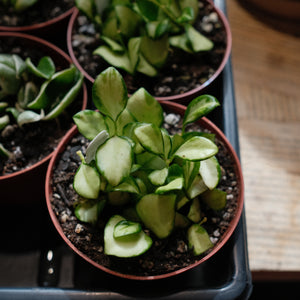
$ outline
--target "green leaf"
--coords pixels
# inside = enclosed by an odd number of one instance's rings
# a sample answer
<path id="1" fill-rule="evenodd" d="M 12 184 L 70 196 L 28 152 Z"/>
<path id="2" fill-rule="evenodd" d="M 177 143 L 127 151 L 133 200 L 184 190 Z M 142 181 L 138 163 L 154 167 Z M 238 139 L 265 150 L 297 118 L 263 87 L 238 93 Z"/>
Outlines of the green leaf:
<path id="1" fill-rule="evenodd" d="M 131 113 L 129 112 L 127 108 L 125 108 L 119 116 L 116 122 L 116 134 L 120 136 L 123 135 L 123 131 L 125 126 L 135 121 Z"/>
<path id="2" fill-rule="evenodd" d="M 8 103 L 6 102 L 0 102 L 0 113 L 4 111 L 8 106 Z"/>
<path id="3" fill-rule="evenodd" d="M 139 188 L 133 177 L 127 177 L 123 182 L 118 185 L 119 186 L 114 187 L 113 191 L 127 192 L 128 193 L 139 194 Z"/>
<path id="4" fill-rule="evenodd" d="M 161 239 L 165 238 L 170 235 L 174 227 L 175 213 L 176 195 L 172 194 L 167 195 L 149 194 L 142 197 L 137 204 L 136 209 L 139 216 L 147 228 L 149 228 L 157 237 Z"/>
<path id="5" fill-rule="evenodd" d="M 25 60 L 27 66 L 30 71 L 31 72 L 38 77 L 40 77 L 46 79 L 50 79 L 53 74 L 54 74 L 56 69 L 53 60 L 48 56 L 43 56 L 39 61 L 37 66 L 35 66 L 32 62 L 30 57 L 26 58 L 26 62 Z"/>
<path id="6" fill-rule="evenodd" d="M 105 200 L 94 202 L 96 201 L 87 201 L 81 202 L 77 204 L 74 210 L 75 215 L 80 221 L 92 224 L 96 224 L 98 220 L 99 215 L 103 209 L 105 205 Z"/>
<path id="7" fill-rule="evenodd" d="M 7 126 L 10 122 L 9 116 L 7 115 L 3 115 L 5 116 L 1 116 L 0 119 L 0 130 L 1 130 Z"/>
<path id="8" fill-rule="evenodd" d="M 186 160 L 183 164 L 183 176 L 185 180 L 185 189 L 188 190 L 192 184 L 195 178 L 199 173 L 200 162 L 198 161 L 190 161 Z"/>
<path id="9" fill-rule="evenodd" d="M 167 178 L 168 174 L 168 168 L 162 168 L 164 169 L 155 170 L 150 173 L 148 177 L 150 181 L 152 184 L 157 186 L 159 185 L 163 185 L 165 182 Z"/>
<path id="10" fill-rule="evenodd" d="M 147 92 L 144 88 L 140 88 L 128 99 L 127 108 L 135 119 L 136 121 L 146 123 L 151 123 L 155 125 L 160 127 L 163 121 L 163 111 L 161 106 L 158 101 Z"/>
<path id="11" fill-rule="evenodd" d="M 31 82 L 26 82 L 25 85 L 20 88 L 17 98 L 18 98 L 18 104 L 24 109 L 27 107 L 28 103 L 29 103 L 35 99 L 39 92 L 38 88 L 34 83 L 30 81 Z"/>
<path id="12" fill-rule="evenodd" d="M 38 1 L 39 0 L 16 0 L 15 4 L 14 5 L 15 10 L 19 12 L 23 11 L 23 10 L 27 9 Z"/>
<path id="13" fill-rule="evenodd" d="M 96 107 L 99 111 L 108 116 L 115 122 L 117 118 L 126 107 L 128 97 L 127 93 L 127 89 L 123 78 L 119 72 L 113 67 L 109 67 L 98 76 L 95 81 L 93 85 L 92 92 L 93 101 Z"/>
<path id="14" fill-rule="evenodd" d="M 131 170 L 133 153 L 131 145 L 126 138 L 115 136 L 106 141 L 104 144 L 99 147 L 96 153 L 96 163 L 97 167 L 100 172 L 107 180 L 112 186 L 116 186 L 125 178 L 129 176 Z"/>
<path id="15" fill-rule="evenodd" d="M 146 152 L 136 155 L 136 159 L 138 164 L 140 165 L 145 169 L 155 170 L 158 169 L 162 169 L 167 166 L 166 165 L 165 161 L 160 157 L 154 154 L 147 152 Z"/>
<path id="16" fill-rule="evenodd" d="M 150 21 L 154 21 L 157 19 L 159 10 L 158 6 L 153 3 L 152 1 L 146 0 L 137 0 L 136 2 L 141 13 L 145 19 Z"/>
<path id="17" fill-rule="evenodd" d="M 163 139 L 164 149 L 164 158 L 167 159 L 169 158 L 169 153 L 170 155 L 172 145 L 171 140 L 171 138 L 166 130 L 162 128 L 161 131 Z"/>
<path id="18" fill-rule="evenodd" d="M 142 54 L 149 63 L 155 67 L 159 68 L 163 66 L 166 61 L 167 57 L 168 57 L 169 47 L 168 35 L 165 35 L 160 38 L 155 40 L 148 37 L 147 36 L 143 36 L 141 41 L 140 50 Z"/>
<path id="19" fill-rule="evenodd" d="M 0 157 L 2 157 L 7 158 L 12 156 L 13 154 L 6 149 L 4 147 L 0 142 Z"/>
<path id="20" fill-rule="evenodd" d="M 199 171 L 206 186 L 211 190 L 215 188 L 218 184 L 220 180 L 221 176 L 221 168 L 217 159 L 215 156 L 211 157 L 211 158 L 201 161 Z"/>
<path id="21" fill-rule="evenodd" d="M 142 230 L 138 233 L 132 235 L 125 239 L 114 238 L 114 231 L 115 227 L 120 221 L 125 220 L 122 216 L 115 215 L 110 218 L 105 227 L 104 232 L 104 253 L 107 255 L 111 255 L 119 257 L 133 257 L 138 256 L 144 253 L 151 247 L 152 243 L 152 239 Z"/>
<path id="22" fill-rule="evenodd" d="M 78 168 L 74 177 L 74 180 L 73 185 L 74 189 L 78 194 L 84 198 L 91 199 L 97 199 L 99 194 L 101 185 L 100 176 L 95 168 L 85 163 L 82 163 L 79 168 Z"/>
<path id="23" fill-rule="evenodd" d="M 194 20 L 194 11 L 192 7 L 184 7 L 184 8 L 180 17 L 177 18 L 177 22 L 180 23 L 190 22 L 190 21 Z"/>
<path id="24" fill-rule="evenodd" d="M 42 111 L 41 110 L 41 114 L 36 113 L 30 110 L 27 110 L 20 113 L 17 118 L 17 122 L 20 127 L 25 124 L 27 123 L 31 123 L 40 121 L 44 116 L 44 112 Z"/>
<path id="25" fill-rule="evenodd" d="M 110 38 L 105 36 L 101 36 L 101 39 L 105 42 L 106 42 L 109 47 L 110 47 L 112 51 L 118 53 L 118 52 L 120 53 L 124 53 L 125 51 L 124 47 L 119 44 L 119 43 L 114 40 Z"/>
<path id="26" fill-rule="evenodd" d="M 116 5 L 115 8 L 116 15 L 117 17 L 119 30 L 121 34 L 128 38 L 134 36 L 138 28 L 139 23 L 140 19 L 139 15 L 135 12 L 129 7 L 122 5 Z"/>
<path id="27" fill-rule="evenodd" d="M 203 253 L 214 246 L 214 245 L 211 241 L 207 232 L 201 225 L 197 224 L 194 224 L 188 229 L 187 236 L 188 234 L 189 248 L 193 250 L 194 255 L 199 255 Z"/>
<path id="28" fill-rule="evenodd" d="M 163 194 L 172 191 L 177 190 L 181 190 L 183 187 L 183 179 L 184 178 L 180 177 L 173 180 L 167 184 L 156 189 L 155 193 L 158 194 Z"/>
<path id="29" fill-rule="evenodd" d="M 162 134 L 160 128 L 152 124 L 144 124 L 135 128 L 134 132 L 138 140 L 143 147 L 148 151 L 155 154 L 162 156 L 164 155 L 164 150 L 163 139 Z"/>
<path id="30" fill-rule="evenodd" d="M 56 118 L 59 115 L 75 100 L 79 93 L 81 89 L 83 82 L 84 78 L 83 75 L 76 70 L 76 74 L 79 74 L 79 77 L 77 81 L 73 86 L 64 86 L 64 90 L 65 88 L 67 92 L 60 97 L 58 97 L 56 103 L 52 103 L 51 108 L 51 109 L 46 115 L 43 119 L 44 120 L 48 120 Z M 49 85 L 52 86 L 50 87 L 55 89 L 55 85 Z M 59 90 L 59 85 L 57 86 L 58 90 Z"/>
<path id="31" fill-rule="evenodd" d="M 197 175 L 194 179 L 190 186 L 189 187 L 187 191 L 187 195 L 188 195 L 190 199 L 192 199 L 196 197 L 204 192 L 208 189 L 200 175 Z"/>
<path id="32" fill-rule="evenodd" d="M 213 42 L 207 38 L 198 31 L 191 25 L 187 24 L 185 27 L 186 33 L 188 37 L 189 41 L 194 52 L 207 51 L 211 50 L 214 46 Z"/>
<path id="33" fill-rule="evenodd" d="M 201 199 L 212 209 L 217 211 L 225 208 L 227 201 L 227 193 L 219 189 L 215 189 L 211 190 L 208 190 L 201 195 Z"/>
<path id="34" fill-rule="evenodd" d="M 163 36 L 168 30 L 170 26 L 169 21 L 168 19 L 164 19 L 161 21 L 154 21 L 146 23 L 146 28 L 148 36 L 153 39 L 157 39 Z"/>
<path id="35" fill-rule="evenodd" d="M 95 155 L 98 148 L 107 140 L 109 136 L 106 130 L 103 130 L 95 136 L 95 137 L 89 144 L 86 150 L 86 163 L 88 164 L 93 160 L 95 159 Z"/>
<path id="36" fill-rule="evenodd" d="M 190 123 L 194 122 L 211 112 L 213 110 L 220 105 L 219 101 L 213 96 L 209 95 L 201 95 L 190 102 L 185 112 L 183 120 L 183 126 L 185 126 Z"/>
<path id="37" fill-rule="evenodd" d="M 107 130 L 107 127 L 105 121 L 103 117 L 99 112 L 91 110 L 84 110 L 77 113 L 73 116 L 73 119 L 78 128 L 79 132 L 85 137 L 90 140 L 92 140 L 103 130 Z"/>
<path id="38" fill-rule="evenodd" d="M 139 55 L 139 59 L 138 63 L 137 68 L 136 68 L 138 72 L 142 73 L 150 77 L 152 77 L 157 76 L 158 72 L 155 67 L 154 67 L 148 62 L 147 61 L 141 53 Z"/>
<path id="39" fill-rule="evenodd" d="M 141 232 L 142 228 L 140 224 L 139 223 L 126 220 L 121 220 L 115 225 L 113 233 L 113 237 L 117 239 L 120 238 L 120 239 L 127 238 L 130 236 L 138 233 Z"/>
<path id="40" fill-rule="evenodd" d="M 194 136 L 181 145 L 177 150 L 174 155 L 175 156 L 179 157 L 185 160 L 189 160 L 194 161 L 203 160 L 215 155 L 218 151 L 218 147 L 212 142 L 208 139 L 200 136 Z"/>
<path id="41" fill-rule="evenodd" d="M 193 52 L 190 46 L 189 41 L 186 34 L 182 34 L 169 37 L 169 42 L 171 46 L 179 48 L 189 53 L 193 53 Z"/>
<path id="42" fill-rule="evenodd" d="M 115 52 L 110 48 L 106 46 L 101 46 L 94 50 L 93 54 L 101 56 L 104 60 L 114 67 L 122 69 L 126 71 L 131 74 L 135 73 L 133 68 L 132 68 L 128 53 L 126 52 L 123 53 Z"/>

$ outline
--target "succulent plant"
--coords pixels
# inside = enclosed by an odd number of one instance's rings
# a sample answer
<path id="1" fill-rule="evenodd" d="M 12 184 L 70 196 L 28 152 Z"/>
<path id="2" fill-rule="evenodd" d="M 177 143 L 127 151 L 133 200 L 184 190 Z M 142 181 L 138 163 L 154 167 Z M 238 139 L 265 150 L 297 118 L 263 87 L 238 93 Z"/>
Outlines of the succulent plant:
<path id="1" fill-rule="evenodd" d="M 131 74 L 135 74 L 138 72 L 151 76 L 156 76 L 159 70 L 166 62 L 172 47 L 179 48 L 185 52 L 192 53 L 211 50 L 215 44 L 194 28 L 193 24 L 197 17 L 198 9 L 198 0 L 108 0 L 104 1 L 90 0 L 76 0 L 76 5 L 96 26 L 100 33 L 100 38 L 103 42 L 101 46 L 94 50 L 94 54 L 99 55 L 111 65 L 124 70 Z"/>
<path id="2" fill-rule="evenodd" d="M 96 225 L 102 220 L 108 220 L 104 230 L 104 252 L 108 255 L 123 257 L 140 255 L 149 249 L 152 243 L 151 233 L 160 239 L 167 238 L 176 228 L 186 228 L 189 244 L 195 255 L 199 255 L 213 246 L 205 229 L 201 224 L 206 221 L 201 212 L 201 206 L 203 202 L 213 209 L 222 210 L 226 203 L 226 193 L 217 188 L 220 177 L 220 166 L 216 157 L 218 148 L 214 141 L 214 135 L 203 132 L 192 132 L 186 129 L 189 125 L 219 106 L 217 99 L 210 95 L 202 95 L 190 102 L 182 121 L 182 131 L 171 136 L 162 126 L 164 120 L 162 106 L 142 87 L 128 98 L 127 90 L 123 78 L 115 68 L 110 67 L 98 75 L 93 85 L 92 94 L 94 105 L 100 111 L 86 110 L 78 112 L 73 118 L 81 134 L 91 141 L 84 155 L 81 151 L 77 152 L 81 159 L 81 163 L 74 177 L 73 186 L 78 195 L 75 207 L 75 214 L 79 220 Z M 145 233 L 146 228 L 151 231 L 150 235 Z M 107 216 L 113 206 L 113 213 Z"/>
<path id="3" fill-rule="evenodd" d="M 13 9 L 17 12 L 21 12 L 27 9 L 33 5 L 37 2 L 39 1 L 37 0 L 0 0 L 0 4 L 1 2 L 4 6 L 13 7 Z"/>
<path id="4" fill-rule="evenodd" d="M 20 127 L 27 123 L 50 120 L 55 118 L 61 114 L 67 106 L 69 106 L 76 97 L 83 83 L 83 76 L 73 65 L 61 71 L 57 71 L 53 60 L 48 56 L 42 57 L 36 66 L 29 57 L 24 61 L 20 56 L 13 54 L 0 54 L 0 132 L 4 130 L 10 124 L 15 123 Z M 0 155 L 8 157 L 11 154 L 0 144 Z"/>

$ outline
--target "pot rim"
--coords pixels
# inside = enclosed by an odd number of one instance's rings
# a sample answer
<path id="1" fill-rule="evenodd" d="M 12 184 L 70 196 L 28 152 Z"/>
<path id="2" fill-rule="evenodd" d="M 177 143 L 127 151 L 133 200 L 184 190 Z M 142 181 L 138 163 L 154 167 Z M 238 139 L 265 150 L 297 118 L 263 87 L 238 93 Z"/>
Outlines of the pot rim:
<path id="1" fill-rule="evenodd" d="M 224 13 L 217 7 L 215 5 L 211 0 L 204 0 L 213 5 L 215 11 L 218 15 L 222 22 L 223 23 L 227 38 L 226 49 L 221 63 L 217 69 L 211 77 L 199 86 L 193 89 L 181 94 L 172 95 L 163 97 L 159 97 L 155 96 L 156 99 L 162 101 L 166 100 L 175 102 L 183 99 L 187 99 L 191 97 L 196 94 L 198 94 L 204 89 L 212 83 L 220 74 L 223 70 L 229 58 L 231 53 L 232 43 L 232 35 L 229 23 Z M 72 43 L 72 33 L 75 21 L 79 14 L 79 9 L 75 8 L 71 16 L 67 29 L 67 46 L 70 56 L 74 63 L 77 67 L 92 84 L 96 80 L 89 74 L 86 71 L 78 61 L 73 50 Z"/>
<path id="2" fill-rule="evenodd" d="M 76 7 L 74 7 L 76 6 L 72 7 L 60 15 L 51 19 L 50 20 L 39 23 L 29 25 L 19 26 L 0 26 L 0 31 L 17 32 L 28 32 L 32 31 L 46 28 L 67 18 L 72 15 Z"/>
<path id="3" fill-rule="evenodd" d="M 222 131 L 213 123 L 204 116 L 198 123 L 203 125 L 217 135 L 218 139 L 225 144 L 231 155 L 235 165 L 237 180 L 239 183 L 240 192 L 237 198 L 237 204 L 236 213 L 222 237 L 218 242 L 206 255 L 196 262 L 178 270 L 159 275 L 143 276 L 128 274 L 124 274 L 105 267 L 94 261 L 81 251 L 69 240 L 63 232 L 62 228 L 51 206 L 51 197 L 52 195 L 51 180 L 52 175 L 55 164 L 58 157 L 64 150 L 68 142 L 78 132 L 76 124 L 73 126 L 61 141 L 58 146 L 49 163 L 46 175 L 45 188 L 46 202 L 49 213 L 53 223 L 56 229 L 62 238 L 73 251 L 95 267 L 109 274 L 119 277 L 127 279 L 143 281 L 162 279 L 175 276 L 198 266 L 218 252 L 226 243 L 232 235 L 239 222 L 243 210 L 244 202 L 244 181 L 240 161 L 234 149 Z M 158 101 L 164 106 L 176 111 L 176 113 L 185 112 L 186 107 L 177 103 L 166 101 Z"/>
<path id="4" fill-rule="evenodd" d="M 18 38 L 32 41 L 32 42 L 41 44 L 54 51 L 60 56 L 64 58 L 67 62 L 72 63 L 72 61 L 70 57 L 62 50 L 55 45 L 41 38 L 27 34 L 28 33 L 16 32 L 0 32 L 0 40 L 2 36 L 3 37 L 14 37 Z M 7 180 L 26 173 L 31 171 L 39 167 L 45 163 L 50 159 L 53 154 L 55 150 L 41 160 L 27 168 L 18 171 L 10 174 L 0 176 L 0 182 L 3 181 Z M 87 88 L 85 83 L 83 81 L 82 90 L 82 100 L 83 98 L 82 109 L 84 109 L 87 105 Z"/>

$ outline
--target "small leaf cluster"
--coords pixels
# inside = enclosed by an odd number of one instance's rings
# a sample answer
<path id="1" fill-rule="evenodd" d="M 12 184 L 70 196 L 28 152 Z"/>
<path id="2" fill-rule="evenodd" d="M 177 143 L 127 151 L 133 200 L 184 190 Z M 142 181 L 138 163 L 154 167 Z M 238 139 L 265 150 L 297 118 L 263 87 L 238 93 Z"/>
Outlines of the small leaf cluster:
<path id="1" fill-rule="evenodd" d="M 40 0 L 0 0 L 0 3 L 3 3 L 1 4 L 8 7 L 12 7 L 16 12 L 21 12 L 29 8 L 39 1 Z"/>
<path id="2" fill-rule="evenodd" d="M 226 194 L 217 188 L 220 177 L 220 167 L 215 156 L 219 150 L 214 141 L 214 135 L 202 132 L 186 132 L 186 127 L 214 109 L 220 104 L 215 97 L 208 95 L 199 96 L 190 103 L 183 118 L 182 131 L 173 135 L 169 134 L 162 126 L 164 119 L 162 106 L 142 87 L 129 97 L 127 91 L 124 80 L 118 71 L 114 67 L 109 67 L 96 78 L 92 90 L 93 102 L 99 111 L 85 110 L 77 113 L 73 117 L 80 133 L 91 141 L 86 150 L 85 156 L 80 152 L 81 163 L 74 177 L 73 187 L 79 196 L 75 209 L 75 214 L 81 221 L 96 224 L 107 207 L 117 207 L 122 220 L 137 221 L 149 229 L 160 239 L 166 238 L 178 227 L 188 227 L 192 224 L 199 226 L 204 217 L 201 211 L 201 200 L 214 209 L 223 209 L 226 202 Z M 107 248 L 105 253 L 122 256 L 111 251 Z M 205 243 L 212 246 L 210 242 Z"/>
<path id="3" fill-rule="evenodd" d="M 131 74 L 142 73 L 148 76 L 156 76 L 159 70 L 166 62 L 172 48 L 175 47 L 189 53 L 194 53 L 211 50 L 215 44 L 194 28 L 193 24 L 197 17 L 198 11 L 198 0 L 112 0 L 108 1 L 86 0 L 76 0 L 76 5 L 99 29 L 102 45 L 94 50 L 94 54 L 99 55 L 111 65 L 124 70 Z"/>
<path id="4" fill-rule="evenodd" d="M 45 56 L 40 59 L 37 65 L 34 65 L 29 56 L 25 61 L 18 55 L 14 54 L 0 54 L 0 131 L 4 130 L 9 124 L 16 124 L 20 127 L 27 123 L 50 120 L 55 118 L 61 114 L 72 102 L 76 97 L 80 90 L 83 82 L 83 75 L 73 65 L 60 71 L 56 71 L 56 67 L 53 61 L 49 56 Z M 3 155 L 8 156 L 9 154 L 0 143 Z"/>

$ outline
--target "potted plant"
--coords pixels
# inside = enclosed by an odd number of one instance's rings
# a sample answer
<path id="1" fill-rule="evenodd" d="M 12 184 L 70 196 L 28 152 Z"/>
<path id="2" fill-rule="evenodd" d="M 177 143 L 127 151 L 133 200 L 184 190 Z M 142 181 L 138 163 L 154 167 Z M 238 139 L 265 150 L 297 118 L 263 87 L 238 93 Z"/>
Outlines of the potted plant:
<path id="1" fill-rule="evenodd" d="M 49 164 L 46 179 L 46 201 L 51 218 L 57 230 L 67 244 L 78 254 L 90 263 L 100 269 L 114 275 L 130 279 L 149 280 L 169 277 L 183 272 L 200 264 L 216 253 L 226 242 L 233 232 L 239 220 L 243 205 L 243 180 L 239 161 L 233 149 L 221 131 L 203 117 L 220 104 L 213 96 L 203 95 L 194 99 L 187 108 L 179 104 L 166 101 L 157 102 L 143 87 L 128 98 L 126 86 L 123 78 L 115 68 L 109 67 L 96 78 L 92 88 L 93 102 L 99 111 L 85 110 L 78 113 L 73 117 L 76 124 L 62 140 Z"/>
<path id="2" fill-rule="evenodd" d="M 19 33 L 0 33 L 0 127 L 0 186 L 1 202 L 9 203 L 41 200 L 44 195 L 42 187 L 44 182 L 47 163 L 59 141 L 72 124 L 72 115 L 77 111 L 86 107 L 87 101 L 86 87 L 83 83 L 83 77 L 71 62 L 70 58 L 61 50 L 55 46 L 39 38 Z M 24 197 L 30 189 L 29 197 Z"/>
<path id="3" fill-rule="evenodd" d="M 41 0 L 0 0 L 0 31 L 5 31 L 22 32 L 47 38 L 51 37 L 57 39 L 59 33 L 63 32 L 62 28 L 66 28 L 70 17 L 75 8 L 73 0 L 55 1 L 47 0 L 49 1 Z"/>
<path id="4" fill-rule="evenodd" d="M 121 71 L 131 95 L 142 85 L 158 100 L 171 100 L 183 103 L 187 103 L 201 93 L 211 83 L 216 79 L 223 69 L 230 53 L 231 47 L 231 35 L 228 22 L 222 12 L 215 7 L 211 1 L 203 0 L 192 0 L 186 1 L 180 0 L 172 1 L 167 5 L 155 0 L 125 1 L 121 2 L 111 1 L 103 1 L 100 6 L 97 1 L 79 0 L 75 2 L 79 9 L 73 13 L 68 26 L 67 39 L 68 49 L 71 57 L 75 64 L 91 83 L 101 71 L 111 65 Z"/>

